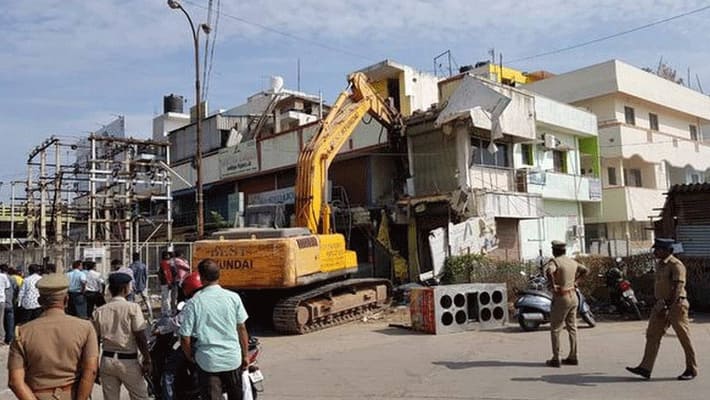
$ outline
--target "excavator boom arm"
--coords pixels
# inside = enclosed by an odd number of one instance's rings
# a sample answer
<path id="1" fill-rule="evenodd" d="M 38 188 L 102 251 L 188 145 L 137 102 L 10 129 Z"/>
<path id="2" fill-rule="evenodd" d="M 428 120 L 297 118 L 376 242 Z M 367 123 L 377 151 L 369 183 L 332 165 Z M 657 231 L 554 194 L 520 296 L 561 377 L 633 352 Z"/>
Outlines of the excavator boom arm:
<path id="1" fill-rule="evenodd" d="M 297 226 L 307 227 L 312 233 L 331 233 L 330 224 L 330 209 L 324 198 L 328 167 L 366 114 L 370 114 L 384 126 L 389 129 L 401 127 L 400 114 L 381 98 L 368 82 L 367 77 L 361 73 L 355 73 L 349 77 L 350 86 L 338 98 L 330 112 L 324 120 L 317 134 L 312 137 L 299 156 L 297 167 L 296 196 L 296 220 Z"/>

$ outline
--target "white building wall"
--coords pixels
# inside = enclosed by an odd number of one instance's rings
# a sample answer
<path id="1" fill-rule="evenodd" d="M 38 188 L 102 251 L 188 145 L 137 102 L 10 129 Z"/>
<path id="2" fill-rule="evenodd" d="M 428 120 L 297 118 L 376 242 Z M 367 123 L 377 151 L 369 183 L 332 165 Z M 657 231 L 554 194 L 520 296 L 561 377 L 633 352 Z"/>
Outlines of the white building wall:
<path id="1" fill-rule="evenodd" d="M 402 66 L 403 72 L 401 79 L 404 89 L 404 94 L 409 104 L 410 112 L 428 110 L 432 104 L 438 103 L 438 89 L 437 85 L 438 81 L 437 77 L 428 73 L 415 70 L 407 66 Z"/>
<path id="2" fill-rule="evenodd" d="M 621 93 L 672 109 L 685 114 L 696 116 L 710 121 L 710 97 L 652 74 L 618 60 L 612 60 L 580 69 L 535 82 L 523 87 L 562 102 L 575 104 L 583 100 L 595 98 L 615 93 Z"/>
<path id="3" fill-rule="evenodd" d="M 168 112 L 155 117 L 153 120 L 152 136 L 153 140 L 160 141 L 165 140 L 168 133 L 187 125 L 190 123 L 190 116 L 187 114 Z"/>
<path id="4" fill-rule="evenodd" d="M 599 97 L 585 100 L 575 103 L 575 106 L 579 107 L 596 115 L 598 125 L 602 126 L 606 123 L 614 121 L 618 122 L 619 121 L 616 109 L 616 102 L 613 95 L 607 95 Z"/>
<path id="5" fill-rule="evenodd" d="M 572 234 L 573 226 L 583 224 L 579 206 L 577 202 L 563 201 L 543 200 L 543 206 L 545 217 L 540 219 L 531 219 L 521 220 L 519 224 L 521 254 L 522 260 L 532 260 L 538 258 L 540 249 L 542 249 L 544 257 L 551 257 L 551 240 L 561 240 L 567 242 L 567 254 L 571 255 L 578 252 L 582 252 L 583 237 L 576 237 Z"/>
<path id="6" fill-rule="evenodd" d="M 702 139 L 702 126 L 703 120 L 697 117 L 687 114 L 681 113 L 671 109 L 623 94 L 619 94 L 609 97 L 606 96 L 601 100 L 609 106 L 614 105 L 614 119 L 616 122 L 625 123 L 625 107 L 630 107 L 634 109 L 635 119 L 635 126 L 644 129 L 651 129 L 650 123 L 649 112 L 658 115 L 659 132 L 685 139 L 691 140 L 690 134 L 689 125 L 695 125 L 698 132 L 699 139 Z M 578 102 L 577 106 L 587 108 L 598 103 L 599 99 Z M 604 120 L 600 117 L 600 122 Z"/>

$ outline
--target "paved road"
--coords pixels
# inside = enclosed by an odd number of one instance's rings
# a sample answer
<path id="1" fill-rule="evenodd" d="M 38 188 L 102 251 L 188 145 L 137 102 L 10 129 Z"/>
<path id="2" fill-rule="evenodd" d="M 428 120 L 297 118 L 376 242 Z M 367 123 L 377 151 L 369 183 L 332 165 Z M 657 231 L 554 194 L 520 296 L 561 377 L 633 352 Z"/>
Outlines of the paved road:
<path id="1" fill-rule="evenodd" d="M 623 369 L 627 365 L 637 365 L 643 349 L 645 322 L 630 322 L 599 323 L 595 329 L 581 329 L 580 367 L 546 368 L 542 361 L 549 357 L 549 330 L 524 334 L 514 327 L 500 331 L 472 332 L 440 336 L 418 334 L 380 324 L 354 324 L 300 337 L 284 337 L 264 338 L 263 369 L 267 377 L 264 399 L 564 399 L 704 399 L 710 389 L 710 380 L 697 379 L 691 382 L 679 382 L 675 378 L 684 368 L 682 352 L 676 338 L 669 334 L 664 339 L 653 380 L 647 382 L 638 380 Z M 710 363 L 710 318 L 698 318 L 691 328 L 701 367 Z"/>
<path id="2" fill-rule="evenodd" d="M 710 363 L 710 315 L 695 318 L 691 328 L 701 368 L 701 377 L 691 382 L 679 382 L 674 378 L 683 370 L 683 356 L 677 339 L 670 333 L 664 340 L 653 379 L 649 382 L 640 381 L 626 372 L 623 366 L 636 364 L 640 360 L 644 339 L 645 322 L 603 322 L 593 329 L 581 329 L 580 367 L 545 368 L 541 362 L 549 356 L 549 330 L 523 334 L 514 326 L 499 331 L 473 332 L 438 336 L 426 335 L 389 327 L 382 322 L 352 324 L 302 336 L 262 337 L 263 349 L 261 364 L 266 377 L 265 391 L 259 398 L 266 399 L 426 399 L 692 399 L 706 398 L 710 385 L 702 368 Z M 7 372 L 3 369 L 0 375 L 0 398 L 13 398 L 8 392 L 4 392 Z M 4 347 L 0 352 L 0 361 L 5 366 L 7 351 Z"/>

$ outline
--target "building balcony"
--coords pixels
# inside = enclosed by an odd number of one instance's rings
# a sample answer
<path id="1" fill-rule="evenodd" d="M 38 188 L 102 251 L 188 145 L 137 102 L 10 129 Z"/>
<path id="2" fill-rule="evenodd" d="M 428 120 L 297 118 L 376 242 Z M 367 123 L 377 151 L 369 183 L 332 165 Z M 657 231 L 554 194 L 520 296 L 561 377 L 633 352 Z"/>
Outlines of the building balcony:
<path id="1" fill-rule="evenodd" d="M 476 203 L 478 207 L 478 215 L 483 216 L 503 218 L 538 218 L 543 216 L 542 196 L 536 193 L 526 193 L 523 186 L 519 184 L 516 178 L 515 170 L 509 168 L 473 165 L 469 170 L 469 186 L 476 194 Z"/>
<path id="2" fill-rule="evenodd" d="M 514 170 L 510 168 L 489 166 L 473 165 L 469 170 L 468 183 L 470 188 L 475 189 L 481 189 L 491 191 L 505 192 L 510 191 L 516 191 L 517 189 Z"/>
<path id="3" fill-rule="evenodd" d="M 710 167 L 710 146 L 701 142 L 677 137 L 662 132 L 650 130 L 617 122 L 611 122 L 606 124 L 601 124 L 599 130 L 599 143 L 603 156 L 609 158 L 630 158 L 637 156 L 650 163 L 659 163 L 666 161 L 675 167 L 683 167 L 689 165 L 698 170 L 704 170 Z"/>
<path id="4" fill-rule="evenodd" d="M 597 178 L 553 172 L 524 170 L 518 170 L 519 182 L 526 182 L 526 192 L 531 193 L 540 194 L 543 199 L 564 200 L 586 202 L 600 202 L 602 198 L 601 181 Z"/>
<path id="5" fill-rule="evenodd" d="M 647 221 L 652 217 L 658 215 L 658 209 L 663 207 L 665 199 L 664 190 L 649 188 L 624 186 L 626 187 L 614 187 L 604 188 L 602 192 L 602 212 L 600 216 L 595 216 L 585 217 L 585 223 L 598 223 L 628 221 Z"/>
<path id="6" fill-rule="evenodd" d="M 544 210 L 541 196 L 534 194 L 515 192 L 478 192 L 476 195 L 476 202 L 479 216 L 502 218 L 512 218 L 521 219 L 540 218 L 544 217 Z"/>

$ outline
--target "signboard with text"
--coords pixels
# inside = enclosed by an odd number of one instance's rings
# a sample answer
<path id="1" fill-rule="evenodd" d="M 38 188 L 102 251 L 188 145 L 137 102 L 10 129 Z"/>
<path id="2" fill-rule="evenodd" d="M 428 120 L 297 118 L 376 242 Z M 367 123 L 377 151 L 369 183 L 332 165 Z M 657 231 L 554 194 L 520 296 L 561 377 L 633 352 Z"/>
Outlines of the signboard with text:
<path id="1" fill-rule="evenodd" d="M 238 146 L 227 148 L 221 151 L 219 155 L 220 173 L 220 177 L 223 178 L 238 176 L 259 171 L 256 141 L 254 140 L 241 142 Z"/>

